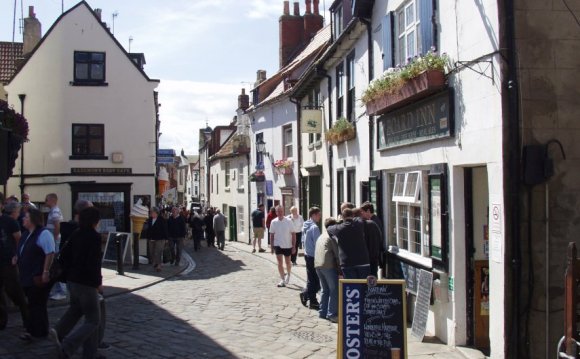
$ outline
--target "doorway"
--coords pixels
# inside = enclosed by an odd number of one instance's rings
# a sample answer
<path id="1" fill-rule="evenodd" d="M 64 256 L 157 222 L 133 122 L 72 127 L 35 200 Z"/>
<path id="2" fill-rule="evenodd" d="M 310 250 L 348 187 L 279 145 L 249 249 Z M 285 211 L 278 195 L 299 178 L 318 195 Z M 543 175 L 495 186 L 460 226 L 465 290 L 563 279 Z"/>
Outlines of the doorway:
<path id="1" fill-rule="evenodd" d="M 228 218 L 229 240 L 232 241 L 237 241 L 237 214 L 236 207 L 229 206 Z"/>
<path id="2" fill-rule="evenodd" d="M 468 344 L 488 354 L 490 349 L 489 338 L 489 286 L 491 277 L 489 271 L 489 197 L 487 167 L 476 167 L 474 168 L 466 168 L 464 172 L 465 189 L 466 246 L 467 294 L 467 330 Z"/>

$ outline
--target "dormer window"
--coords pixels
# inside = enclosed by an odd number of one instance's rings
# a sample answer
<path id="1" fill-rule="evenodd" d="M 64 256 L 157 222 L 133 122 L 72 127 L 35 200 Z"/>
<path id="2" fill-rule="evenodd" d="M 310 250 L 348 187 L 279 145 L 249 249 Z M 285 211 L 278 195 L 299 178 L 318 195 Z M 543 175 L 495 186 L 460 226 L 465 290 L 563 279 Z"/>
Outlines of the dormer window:
<path id="1" fill-rule="evenodd" d="M 339 4 L 334 10 L 334 19 L 333 17 L 334 23 L 334 33 L 335 37 L 339 37 L 343 30 L 343 9 L 342 4 Z"/>
<path id="2" fill-rule="evenodd" d="M 100 85 L 105 83 L 106 54 L 103 52 L 94 52 L 74 51 L 74 83 L 79 84 Z"/>

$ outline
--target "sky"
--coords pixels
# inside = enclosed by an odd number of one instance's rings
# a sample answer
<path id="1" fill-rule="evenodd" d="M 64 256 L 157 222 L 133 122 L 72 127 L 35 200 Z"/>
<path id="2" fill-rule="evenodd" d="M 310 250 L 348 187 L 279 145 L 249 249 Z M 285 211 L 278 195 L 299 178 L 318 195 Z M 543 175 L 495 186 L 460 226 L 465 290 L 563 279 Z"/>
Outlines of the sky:
<path id="1" fill-rule="evenodd" d="M 91 8 L 102 8 L 102 20 L 113 29 L 113 13 L 117 13 L 114 23 L 114 35 L 127 51 L 131 37 L 130 52 L 144 52 L 146 59 L 145 71 L 150 78 L 160 79 L 159 92 L 161 129 L 160 148 L 184 149 L 186 154 L 197 154 L 198 130 L 204 127 L 207 121 L 211 127 L 229 124 L 235 114 L 238 96 L 244 87 L 249 95 L 258 69 L 265 69 L 268 77 L 278 71 L 278 19 L 283 10 L 283 0 L 87 0 Z M 34 6 L 36 15 L 42 24 L 43 36 L 61 13 L 62 2 L 65 11 L 77 4 L 77 0 L 0 0 L 0 41 L 11 41 L 13 32 L 13 14 L 15 1 L 17 5 L 15 40 L 22 41 L 19 23 L 22 11 L 27 18 L 29 6 Z M 300 11 L 304 12 L 304 1 L 300 0 Z M 321 13 L 324 6 L 321 0 Z"/>

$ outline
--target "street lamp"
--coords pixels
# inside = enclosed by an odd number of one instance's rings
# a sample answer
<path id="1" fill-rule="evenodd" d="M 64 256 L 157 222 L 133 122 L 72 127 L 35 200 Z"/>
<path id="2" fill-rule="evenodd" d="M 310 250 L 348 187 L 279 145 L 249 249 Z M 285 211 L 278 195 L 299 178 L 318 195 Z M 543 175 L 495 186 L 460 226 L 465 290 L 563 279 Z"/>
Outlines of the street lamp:
<path id="1" fill-rule="evenodd" d="M 256 148 L 257 152 L 267 156 L 268 157 L 269 157 L 269 153 L 266 151 L 265 146 L 266 144 L 261 137 L 256 142 Z"/>

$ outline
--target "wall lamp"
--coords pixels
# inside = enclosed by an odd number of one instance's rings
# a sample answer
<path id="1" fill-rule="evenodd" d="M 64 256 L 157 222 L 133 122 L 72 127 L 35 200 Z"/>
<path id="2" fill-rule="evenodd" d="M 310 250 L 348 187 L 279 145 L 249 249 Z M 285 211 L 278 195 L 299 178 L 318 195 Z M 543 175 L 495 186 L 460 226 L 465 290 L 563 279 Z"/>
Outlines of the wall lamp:
<path id="1" fill-rule="evenodd" d="M 268 157 L 270 156 L 269 152 L 267 152 L 265 148 L 266 143 L 264 142 L 262 138 L 261 138 L 256 141 L 256 148 L 257 152 Z"/>

